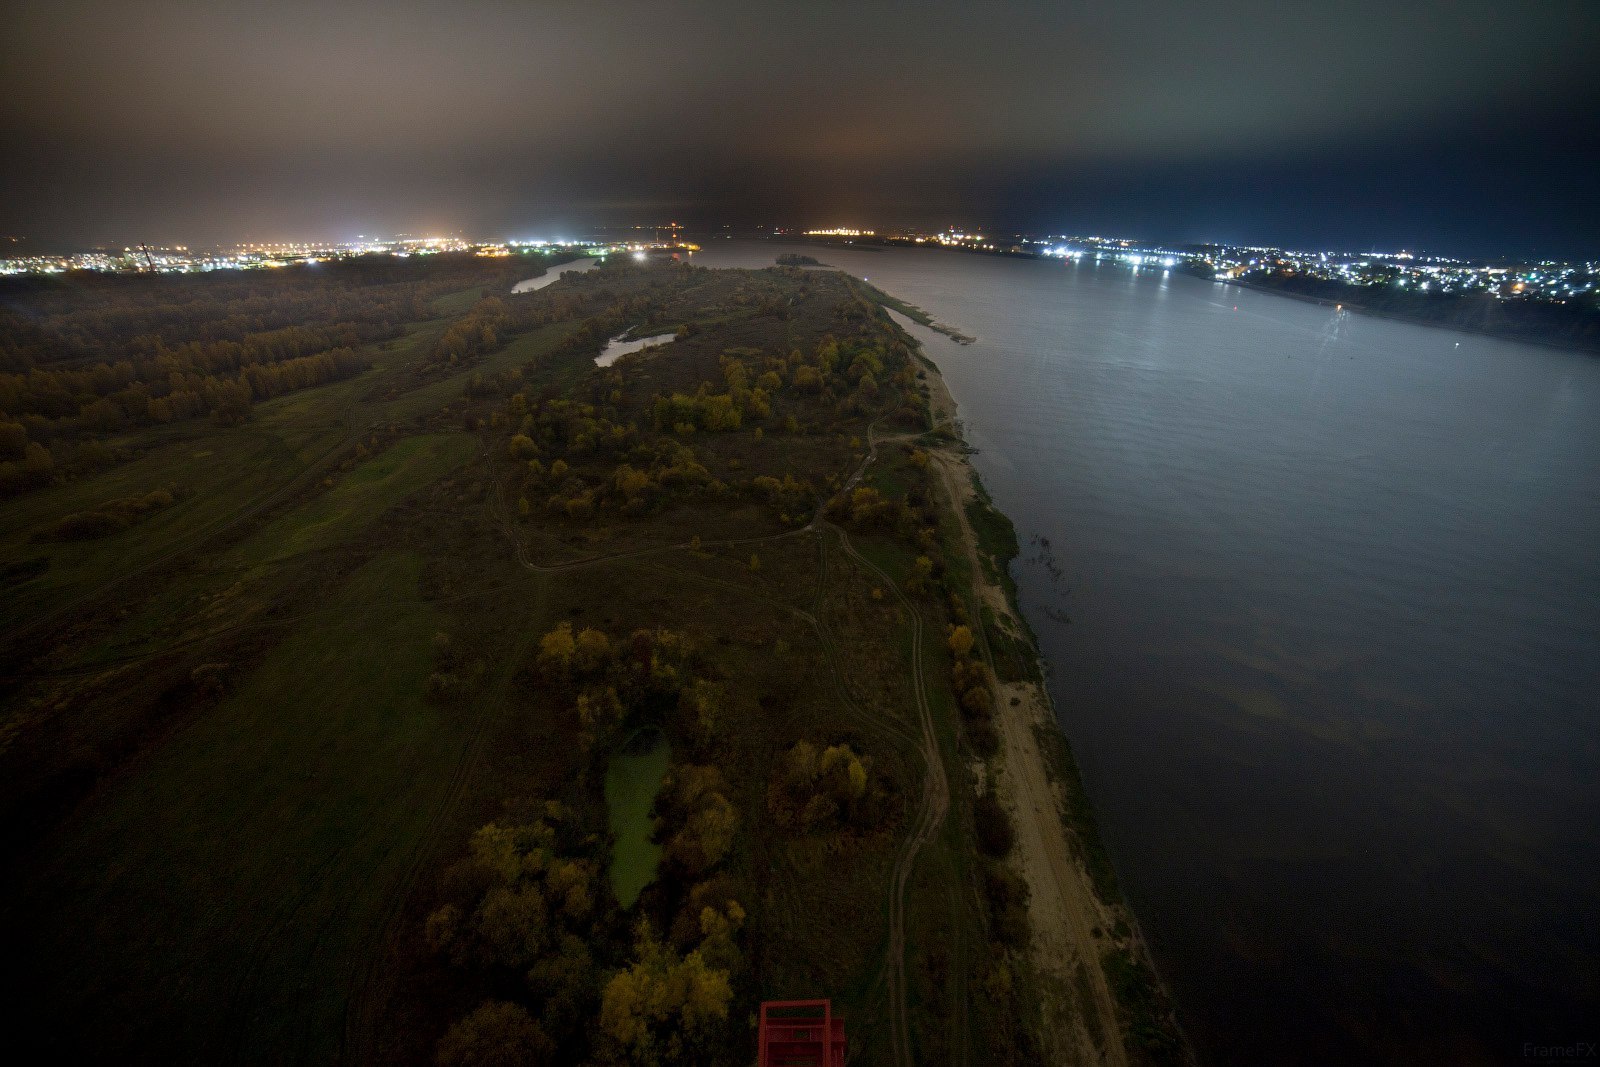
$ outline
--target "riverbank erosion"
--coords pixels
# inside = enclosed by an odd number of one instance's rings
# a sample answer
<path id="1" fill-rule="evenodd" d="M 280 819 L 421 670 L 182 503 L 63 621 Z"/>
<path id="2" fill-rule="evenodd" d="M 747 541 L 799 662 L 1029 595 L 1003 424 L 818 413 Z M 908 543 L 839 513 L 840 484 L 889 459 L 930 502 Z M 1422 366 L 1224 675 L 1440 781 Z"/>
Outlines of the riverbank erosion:
<path id="1" fill-rule="evenodd" d="M 989 671 L 996 738 L 994 755 L 976 762 L 972 769 L 978 794 L 993 796 L 1009 815 L 1016 834 L 1009 861 L 1027 885 L 1032 975 L 1041 1048 L 1048 1062 L 1093 1064 L 1194 1063 L 1196 1058 L 1181 1035 L 1168 995 L 1157 978 L 1137 923 L 1122 897 L 1043 680 L 1042 659 L 1017 603 L 1007 566 L 1018 551 L 1011 523 L 992 505 L 968 459 L 953 400 L 935 364 L 924 358 L 929 404 L 939 444 L 928 451 L 957 533 L 957 550 L 971 579 L 968 597 L 976 646 Z"/>

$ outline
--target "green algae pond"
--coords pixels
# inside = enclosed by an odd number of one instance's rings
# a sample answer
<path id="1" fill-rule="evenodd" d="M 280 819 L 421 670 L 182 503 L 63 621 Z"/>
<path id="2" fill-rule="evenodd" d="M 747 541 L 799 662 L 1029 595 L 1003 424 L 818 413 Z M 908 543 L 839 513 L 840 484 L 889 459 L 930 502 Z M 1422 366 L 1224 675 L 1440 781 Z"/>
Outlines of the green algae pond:
<path id="1" fill-rule="evenodd" d="M 651 728 L 635 732 L 611 759 L 605 778 L 604 790 L 614 844 L 609 874 L 615 895 L 624 909 L 632 906 L 645 886 L 655 878 L 662 850 L 651 838 L 653 829 L 651 807 L 670 763 L 670 746 L 660 731 Z"/>

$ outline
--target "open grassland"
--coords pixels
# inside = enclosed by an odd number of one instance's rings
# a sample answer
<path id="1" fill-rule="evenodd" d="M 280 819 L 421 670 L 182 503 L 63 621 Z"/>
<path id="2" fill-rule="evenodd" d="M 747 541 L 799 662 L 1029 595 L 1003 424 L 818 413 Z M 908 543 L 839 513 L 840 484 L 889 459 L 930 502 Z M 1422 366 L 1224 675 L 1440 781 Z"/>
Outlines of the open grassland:
<path id="1" fill-rule="evenodd" d="M 67 1009 L 83 1028 L 68 1045 L 113 1058 L 139 1048 L 182 1062 L 326 1060 L 334 1054 L 351 956 L 370 940 L 388 892 L 404 869 L 406 851 L 438 802 L 464 739 L 463 724 L 421 700 L 438 613 L 417 595 L 421 560 L 400 554 L 379 557 L 353 574 L 314 615 L 300 623 L 216 709 L 148 757 L 123 785 L 90 802 L 75 820 L 33 886 L 50 901 L 56 921 L 42 928 L 36 959 L 45 965 L 33 990 L 54 1013 Z"/>
<path id="2" fill-rule="evenodd" d="M 368 371 L 260 403 L 242 422 L 150 427 L 127 462 L 14 499 L 0 515 L 0 543 L 11 563 L 42 555 L 46 568 L 13 572 L 4 609 L 52 619 L 6 650 L 14 680 L 0 737 L 14 836 L 4 920 L 32 932 L 10 966 L 35 976 L 20 1044 L 60 1058 L 173 1062 L 424 1063 L 456 1045 L 526 1047 L 528 1061 L 748 1063 L 749 1013 L 760 999 L 831 996 L 860 1063 L 1028 1062 L 1034 1052 L 1021 904 L 999 861 L 974 846 L 974 721 L 949 679 L 979 669 L 953 630 L 968 614 L 947 583 L 968 564 L 945 556 L 950 531 L 924 450 L 930 421 L 911 348 L 873 300 L 841 273 L 607 266 L 520 297 L 475 288 L 436 294 L 401 336 L 374 346 Z M 615 835 L 623 742 L 642 729 L 663 733 L 671 747 L 648 850 Z M 104 538 L 48 543 L 37 535 L 66 514 L 153 489 L 179 482 L 173 501 Z M 595 368 L 604 340 L 630 327 L 679 335 L 668 348 Z M 620 845 L 635 876 L 638 900 L 618 900 L 610 875 Z"/>
<path id="3" fill-rule="evenodd" d="M 478 440 L 465 434 L 431 434 L 404 438 L 371 459 L 364 461 L 306 504 L 270 522 L 237 548 L 237 558 L 245 565 L 264 563 L 338 544 L 354 535 L 396 504 L 458 466 L 477 451 Z"/>

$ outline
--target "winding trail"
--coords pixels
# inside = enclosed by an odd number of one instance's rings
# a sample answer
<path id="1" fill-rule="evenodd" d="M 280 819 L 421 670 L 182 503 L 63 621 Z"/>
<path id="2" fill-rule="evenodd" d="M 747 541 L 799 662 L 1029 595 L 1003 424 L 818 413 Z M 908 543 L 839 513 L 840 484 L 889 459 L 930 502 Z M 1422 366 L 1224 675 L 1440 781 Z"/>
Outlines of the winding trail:
<path id="1" fill-rule="evenodd" d="M 891 1046 L 896 1064 L 909 1067 L 914 1063 L 907 1002 L 906 945 L 906 918 L 910 879 L 919 855 L 940 827 L 948 812 L 950 796 L 948 778 L 928 699 L 924 663 L 924 620 L 920 611 L 887 573 L 857 551 L 845 530 L 830 523 L 821 524 L 836 534 L 845 553 L 890 589 L 912 622 L 912 680 L 917 724 L 920 734 L 917 744 L 924 763 L 923 789 L 912 829 L 903 843 L 892 868 L 889 892 L 889 938 L 886 961 L 891 1017 Z M 869 451 L 859 468 L 838 492 L 850 492 L 876 457 L 878 441 L 875 425 L 868 428 Z M 963 1038 L 956 1047 L 963 1052 L 966 1044 Z"/>
<path id="2" fill-rule="evenodd" d="M 851 558 L 886 583 L 912 619 L 912 676 L 918 724 L 921 731 L 918 748 L 925 765 L 922 795 L 912 830 L 902 845 L 892 870 L 889 894 L 889 942 L 887 950 L 887 969 L 892 1020 L 891 1043 L 896 1064 L 908 1067 L 913 1063 L 907 1004 L 906 949 L 906 917 L 909 882 L 920 853 L 939 828 L 949 810 L 949 784 L 926 693 L 923 659 L 924 626 L 922 615 L 887 574 L 856 551 L 845 532 L 837 528 L 842 548 Z"/>

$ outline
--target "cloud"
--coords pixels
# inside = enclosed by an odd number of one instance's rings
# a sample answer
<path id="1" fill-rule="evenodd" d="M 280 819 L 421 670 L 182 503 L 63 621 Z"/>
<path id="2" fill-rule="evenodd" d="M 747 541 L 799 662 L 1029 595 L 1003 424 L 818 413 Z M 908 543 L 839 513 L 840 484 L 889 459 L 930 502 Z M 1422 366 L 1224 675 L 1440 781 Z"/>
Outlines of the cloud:
<path id="1" fill-rule="evenodd" d="M 42 223 L 89 233 L 143 218 L 200 231 L 243 224 L 323 226 L 341 203 L 357 213 L 404 216 L 408 202 L 474 224 L 574 197 L 609 211 L 628 204 L 689 203 L 738 215 L 824 201 L 880 203 L 920 194 L 928 210 L 944 210 L 950 192 L 996 186 L 994 174 L 1243 161 L 1346 152 L 1353 145 L 1470 126 L 1507 129 L 1556 107 L 1600 112 L 1591 57 L 1600 53 L 1600 4 L 1182 3 L 1149 4 L 539 3 L 97 3 L 13 3 L 6 63 L 0 66 L 0 139 L 7 156 L 0 220 L 9 228 Z"/>

